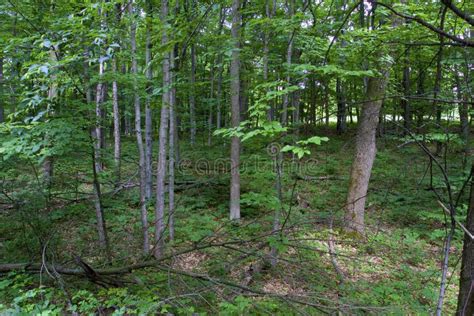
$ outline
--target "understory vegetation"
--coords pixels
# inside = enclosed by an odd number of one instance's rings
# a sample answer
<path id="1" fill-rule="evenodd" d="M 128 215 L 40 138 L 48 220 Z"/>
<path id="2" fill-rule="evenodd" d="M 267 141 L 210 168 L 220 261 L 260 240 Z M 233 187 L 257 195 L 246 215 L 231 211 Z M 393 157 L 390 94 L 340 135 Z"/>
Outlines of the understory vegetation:
<path id="1" fill-rule="evenodd" d="M 474 171 L 472 127 L 474 103 L 474 2 L 462 0 L 327 0 L 0 0 L 0 315 L 437 315 L 474 316 Z"/>
<path id="2" fill-rule="evenodd" d="M 341 137 L 322 127 L 318 132 L 329 136 L 330 141 L 318 147 L 306 158 L 298 162 L 286 155 L 282 176 L 283 204 L 275 198 L 275 174 L 266 142 L 251 142 L 242 153 L 242 159 L 247 162 L 242 171 L 242 221 L 238 224 L 228 222 L 227 185 L 230 175 L 215 165 L 228 144 L 221 144 L 214 148 L 182 146 L 182 161 L 177 169 L 176 224 L 175 240 L 169 246 L 169 257 L 155 266 L 111 275 L 95 284 L 86 279 L 58 274 L 46 265 L 38 276 L 15 271 L 5 275 L 0 284 L 2 307 L 5 313 L 60 314 L 65 313 L 144 314 L 153 313 L 242 315 L 247 314 L 322 314 L 336 310 L 358 314 L 432 314 L 438 297 L 443 244 L 446 231 L 446 217 L 430 189 L 431 185 L 442 186 L 442 176 L 436 171 L 430 176 L 430 161 L 414 143 L 399 147 L 405 140 L 388 135 L 380 139 L 367 202 L 368 234 L 357 238 L 340 230 L 354 136 L 352 131 Z M 6 262 L 28 262 L 40 247 L 51 263 L 69 264 L 76 256 L 98 269 L 109 264 L 101 254 L 96 235 L 94 211 L 90 199 L 90 174 L 82 172 L 87 169 L 87 149 L 76 148 L 74 153 L 62 157 L 56 162 L 65 168 L 58 171 L 49 195 L 63 194 L 57 203 L 45 196 L 45 192 L 30 190 L 36 184 L 34 165 L 20 165 L 14 160 L 2 168 L 15 182 L 5 183 L 3 188 L 23 201 L 14 212 L 4 212 L 1 219 L 2 259 Z M 140 262 L 144 259 L 140 251 L 139 195 L 137 191 L 135 150 L 132 138 L 124 142 L 123 179 L 130 179 L 117 189 L 104 171 L 104 210 L 115 266 L 120 267 Z M 445 308 L 446 314 L 455 309 L 458 289 L 459 260 L 462 248 L 462 232 L 457 230 L 451 250 Z M 455 143 L 448 146 L 446 162 L 454 186 L 459 189 L 467 175 L 459 152 L 461 148 Z M 271 236 L 272 210 L 281 207 L 288 218 L 281 238 Z M 256 263 L 267 255 L 269 245 L 276 245 L 279 255 L 278 265 L 253 271 Z M 459 207 L 458 217 L 461 221 L 466 215 L 467 205 Z"/>

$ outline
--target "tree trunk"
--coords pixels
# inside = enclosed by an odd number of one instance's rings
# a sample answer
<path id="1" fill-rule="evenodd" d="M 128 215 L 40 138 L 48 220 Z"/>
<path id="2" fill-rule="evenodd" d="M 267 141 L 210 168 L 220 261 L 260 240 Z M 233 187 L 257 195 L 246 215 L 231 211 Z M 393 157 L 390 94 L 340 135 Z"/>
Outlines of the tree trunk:
<path id="1" fill-rule="evenodd" d="M 461 86 L 458 73 L 456 77 L 458 96 L 457 97 L 461 102 L 459 105 L 460 126 L 460 130 L 462 138 L 464 142 L 464 147 L 465 157 L 467 157 L 469 153 L 469 136 L 470 132 L 469 123 L 469 114 L 468 93 L 464 92 Z"/>
<path id="2" fill-rule="evenodd" d="M 403 77 L 402 82 L 404 98 L 401 99 L 401 104 L 403 112 L 404 126 L 404 135 L 407 135 L 411 130 L 411 110 L 410 103 L 407 97 L 410 95 L 410 78 L 409 55 L 409 49 L 407 48 L 405 52 L 404 60 Z"/>
<path id="3" fill-rule="evenodd" d="M 174 85 L 174 74 L 175 73 L 171 72 L 170 77 L 170 83 L 172 86 L 170 90 L 169 118 L 169 182 L 168 186 L 169 202 L 169 240 L 172 241 L 174 240 L 174 236 L 175 228 L 174 223 L 175 201 L 175 194 L 174 190 L 175 178 L 175 134 L 176 130 L 175 125 L 176 92 L 176 88 Z M 173 71 L 175 65 L 175 61 L 174 50 L 170 55 L 170 67 Z"/>
<path id="4" fill-rule="evenodd" d="M 436 125 L 441 129 L 442 110 L 442 106 L 437 101 L 441 89 L 442 71 L 442 65 L 444 36 L 439 35 L 439 40 L 440 44 L 437 57 L 436 75 L 435 80 L 433 91 L 433 107 L 436 112 Z M 440 29 L 444 30 L 444 23 L 447 10 L 444 6 L 441 16 Z M 438 141 L 436 143 L 436 154 L 440 154 L 442 149 L 442 143 Z"/>
<path id="5" fill-rule="evenodd" d="M 341 79 L 337 78 L 336 85 L 337 110 L 337 133 L 340 134 L 345 133 L 346 129 L 347 129 L 346 118 L 346 106 L 345 93 L 342 81 Z"/>
<path id="6" fill-rule="evenodd" d="M 216 124 L 216 129 L 220 129 L 222 126 L 222 118 L 221 105 L 222 91 L 223 71 L 224 66 L 223 65 L 222 54 L 220 54 L 218 58 L 219 68 L 218 78 L 217 83 L 217 103 Z"/>
<path id="7" fill-rule="evenodd" d="M 268 67 L 269 51 L 270 32 L 268 26 L 263 26 L 265 27 L 264 36 L 263 60 L 263 77 L 264 83 L 268 83 L 268 79 L 269 65 Z M 267 19 L 271 19 L 271 14 L 269 0 L 265 0 L 265 12 Z M 267 112 L 267 120 L 272 122 L 273 118 L 273 113 L 272 108 L 273 107 L 269 106 Z"/>
<path id="8" fill-rule="evenodd" d="M 376 133 L 382 101 L 388 79 L 388 72 L 381 77 L 368 79 L 367 102 L 363 104 L 356 139 L 354 159 L 351 170 L 345 216 L 345 226 L 347 231 L 352 231 L 363 234 L 365 226 L 364 221 L 365 203 L 371 171 L 376 152 Z"/>
<path id="9" fill-rule="evenodd" d="M 96 110 L 95 108 L 96 118 L 95 137 L 97 140 L 95 143 L 95 158 L 96 168 L 98 172 L 102 171 L 103 167 L 102 159 L 103 139 L 103 105 L 105 94 L 105 86 L 103 82 L 104 68 L 104 62 L 101 57 L 99 64 L 99 81 L 96 88 Z"/>
<path id="10" fill-rule="evenodd" d="M 5 100 L 4 91 L 4 79 L 3 66 L 3 62 L 4 60 L 2 55 L 0 55 L 0 123 L 2 123 L 5 121 L 4 114 L 4 98 Z M 2 53 L 1 51 L 0 54 Z"/>
<path id="11" fill-rule="evenodd" d="M 92 160 L 93 180 L 94 202 L 95 209 L 96 213 L 97 229 L 99 238 L 99 244 L 102 249 L 106 252 L 106 257 L 110 262 L 111 256 L 110 249 L 107 235 L 106 224 L 103 211 L 101 191 L 100 183 L 98 177 L 98 172 L 97 168 L 98 164 L 97 165 L 95 154 L 96 151 L 95 148 L 91 151 L 92 153 Z M 93 142 L 98 142 L 98 139 L 92 139 Z"/>
<path id="12" fill-rule="evenodd" d="M 141 124 L 141 113 L 140 98 L 138 90 L 138 70 L 136 52 L 136 22 L 132 19 L 131 30 L 131 55 L 132 63 L 131 70 L 133 77 L 134 103 L 135 115 L 135 128 L 139 158 L 140 189 L 140 203 L 141 217 L 143 241 L 143 250 L 146 255 L 149 251 L 148 224 L 146 190 L 146 177 L 145 154 L 143 143 Z M 130 16 L 131 14 L 134 20 L 133 3 L 129 3 Z"/>
<path id="13" fill-rule="evenodd" d="M 164 93 L 162 96 L 162 102 L 160 122 L 159 137 L 158 165 L 157 170 L 156 196 L 155 215 L 155 235 L 154 256 L 159 259 L 162 255 L 164 250 L 164 232 L 165 228 L 164 221 L 165 191 L 165 185 L 167 153 L 168 129 L 169 114 L 170 98 L 170 94 L 168 90 L 170 86 L 170 53 L 165 51 L 162 63 Z M 161 0 L 161 17 L 163 22 L 167 23 L 168 17 L 168 0 Z M 166 46 L 168 42 L 168 35 L 165 28 L 162 34 L 162 45 Z"/>
<path id="14" fill-rule="evenodd" d="M 48 196 L 52 184 L 54 167 L 53 162 L 53 157 L 49 155 L 44 158 L 43 164 L 43 179 L 45 187 L 48 192 Z M 53 104 L 57 96 L 58 92 L 56 80 L 56 76 L 54 73 L 51 77 L 52 82 L 49 88 L 48 93 L 48 100 L 51 104 L 50 105 L 53 110 L 54 108 Z M 50 59 L 53 64 L 57 62 L 57 47 L 52 46 L 50 50 Z M 50 140 L 47 134 L 45 138 L 48 147 L 49 146 Z"/>
<path id="15" fill-rule="evenodd" d="M 232 51 L 232 57 L 230 69 L 231 83 L 231 127 L 238 127 L 240 123 L 240 51 L 240 38 L 239 34 L 240 24 L 240 0 L 233 0 L 232 5 L 232 26 L 231 31 L 234 47 Z M 240 163 L 240 140 L 238 137 L 234 136 L 231 141 L 231 174 L 230 197 L 230 220 L 236 220 L 240 219 L 240 173 L 239 169 Z"/>
<path id="16" fill-rule="evenodd" d="M 113 118 L 114 126 L 113 130 L 114 140 L 114 156 L 115 168 L 116 184 L 120 183 L 121 175 L 121 145 L 120 122 L 120 115 L 118 99 L 119 99 L 118 90 L 117 80 L 112 81 L 112 90 L 113 112 Z M 112 61 L 112 70 L 115 76 L 117 74 L 117 62 L 115 56 Z"/>
<path id="17" fill-rule="evenodd" d="M 189 99 L 190 107 L 190 127 L 191 125 L 190 134 L 190 139 L 191 145 L 195 145 L 196 131 L 196 110 L 195 105 L 196 107 L 195 100 L 195 81 L 196 65 L 196 61 L 195 44 L 191 45 L 191 62 L 190 91 Z"/>
<path id="18" fill-rule="evenodd" d="M 212 132 L 213 114 L 214 94 L 214 75 L 215 71 L 214 70 L 215 66 L 213 61 L 210 67 L 210 93 L 209 101 L 210 99 L 209 105 L 208 122 L 208 136 L 207 145 L 210 147 L 212 144 Z"/>
<path id="19" fill-rule="evenodd" d="M 149 201 L 152 195 L 152 154 L 153 150 L 152 137 L 152 115 L 151 104 L 152 84 L 151 82 L 153 78 L 152 62 L 152 45 L 151 38 L 153 30 L 152 29 L 153 9 L 151 0 L 147 0 L 146 3 L 147 7 L 146 28 L 146 54 L 145 58 L 146 66 L 146 76 L 147 82 L 146 86 L 145 115 L 145 171 L 146 179 L 145 183 L 146 187 L 145 191 L 146 195 L 146 200 Z"/>
<path id="20" fill-rule="evenodd" d="M 457 315 L 474 315 L 474 243 L 466 233 L 464 239 L 462 255 L 459 290 L 456 316 Z M 470 179 L 470 196 L 465 228 L 470 232 L 474 232 L 474 180 Z M 474 171 L 474 163 L 471 167 L 471 176 Z"/>

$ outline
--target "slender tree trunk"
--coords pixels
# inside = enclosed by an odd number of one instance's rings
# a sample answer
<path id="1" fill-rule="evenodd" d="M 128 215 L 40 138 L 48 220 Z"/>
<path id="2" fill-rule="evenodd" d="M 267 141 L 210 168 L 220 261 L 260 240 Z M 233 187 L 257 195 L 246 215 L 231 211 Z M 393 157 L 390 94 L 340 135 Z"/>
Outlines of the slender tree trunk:
<path id="1" fill-rule="evenodd" d="M 121 144 L 120 121 L 120 117 L 118 88 L 117 80 L 112 81 L 112 90 L 113 112 L 113 118 L 114 126 L 113 130 L 114 140 L 114 156 L 115 168 L 116 184 L 120 183 L 121 177 Z M 117 61 L 115 56 L 112 61 L 112 70 L 115 76 L 117 74 Z"/>
<path id="2" fill-rule="evenodd" d="M 418 72 L 417 92 L 417 95 L 422 96 L 423 96 L 425 92 L 424 88 L 425 72 L 421 67 Z M 424 110 L 420 108 L 417 112 L 417 123 L 416 121 L 417 128 L 417 132 L 419 132 L 419 129 L 422 127 L 423 123 Z"/>
<path id="3" fill-rule="evenodd" d="M 153 30 L 152 29 L 153 9 L 152 4 L 152 0 L 147 0 L 146 3 L 147 7 L 146 28 L 146 54 L 145 58 L 146 66 L 146 75 L 147 83 L 146 87 L 145 114 L 145 161 L 146 187 L 145 192 L 147 201 L 151 199 L 152 193 L 152 154 L 153 150 L 152 137 L 152 116 L 151 103 L 152 85 L 153 73 L 151 61 L 152 61 L 152 45 L 151 38 Z"/>
<path id="4" fill-rule="evenodd" d="M 214 70 L 215 66 L 213 61 L 210 68 L 210 97 L 208 119 L 208 136 L 207 145 L 210 147 L 212 143 L 212 136 L 213 114 L 214 94 Z"/>
<path id="5" fill-rule="evenodd" d="M 44 158 L 43 164 L 43 178 L 45 187 L 48 192 L 48 196 L 52 185 L 54 168 L 53 161 L 53 156 L 49 155 Z M 52 82 L 49 88 L 48 93 L 48 100 L 51 104 L 51 108 L 54 109 L 53 104 L 56 101 L 58 92 L 56 80 L 56 76 L 54 73 L 51 77 Z M 52 46 L 50 50 L 50 59 L 53 64 L 57 62 L 57 57 L 58 51 L 56 46 Z M 45 140 L 49 147 L 50 139 L 46 135 Z"/>
<path id="6" fill-rule="evenodd" d="M 165 51 L 162 66 L 164 92 L 162 96 L 162 102 L 160 122 L 159 139 L 158 165 L 157 170 L 156 198 L 155 211 L 155 235 L 154 256 L 159 259 L 162 255 L 164 250 L 164 232 L 165 228 L 164 221 L 165 195 L 165 186 L 167 153 L 168 129 L 170 98 L 169 88 L 171 80 L 170 75 L 170 53 Z M 168 0 L 161 0 L 161 17 L 163 22 L 167 23 L 168 17 Z M 166 29 L 162 32 L 162 45 L 165 46 L 168 44 L 168 35 Z"/>
<path id="7" fill-rule="evenodd" d="M 465 233 L 463 246 L 459 288 L 457 308 L 456 315 L 465 316 L 470 315 L 474 315 L 474 241 Z M 470 196 L 468 210 L 465 227 L 469 232 L 474 232 L 474 180 L 471 178 L 470 187 Z M 474 163 L 471 167 L 471 176 L 474 171 Z"/>
<path id="8" fill-rule="evenodd" d="M 175 200 L 174 184 L 175 182 L 175 135 L 176 131 L 175 124 L 176 93 L 176 88 L 174 85 L 175 78 L 174 77 L 174 72 L 172 71 L 170 77 L 170 83 L 172 86 L 170 90 L 169 117 L 169 182 L 168 186 L 169 202 L 169 240 L 172 241 L 174 240 L 175 225 L 174 224 Z M 170 57 L 170 66 L 171 70 L 175 69 L 175 61 L 174 50 Z"/>
<path id="9" fill-rule="evenodd" d="M 107 260 L 111 261 L 111 256 L 108 238 L 107 234 L 106 225 L 103 209 L 102 203 L 101 188 L 100 183 L 98 178 L 98 174 L 99 170 L 97 168 L 98 164 L 97 164 L 95 155 L 96 151 L 95 148 L 91 151 L 92 155 L 93 184 L 94 196 L 94 204 L 96 213 L 97 229 L 98 234 L 99 238 L 99 244 L 102 249 L 106 252 L 106 256 Z M 96 143 L 100 140 L 91 138 L 92 143 Z"/>
<path id="10" fill-rule="evenodd" d="M 216 129 L 220 129 L 222 126 L 222 118 L 221 107 L 222 91 L 223 71 L 223 65 L 222 54 L 220 54 L 218 58 L 219 68 L 218 78 L 217 85 L 217 103 L 216 124 Z"/>
<path id="11" fill-rule="evenodd" d="M 191 128 L 190 133 L 190 139 L 191 145 L 195 145 L 196 133 L 196 110 L 195 105 L 196 107 L 195 100 L 195 83 L 196 65 L 196 61 L 195 44 L 191 45 L 191 69 L 190 84 L 191 86 L 189 98 L 190 108 L 190 124 Z"/>
<path id="12" fill-rule="evenodd" d="M 131 70 L 133 77 L 134 103 L 135 115 L 135 128 L 139 158 L 140 189 L 140 203 L 143 244 L 143 249 L 144 253 L 148 253 L 150 248 L 148 234 L 148 221 L 146 191 L 146 177 L 145 154 L 143 143 L 141 124 L 141 113 L 140 98 L 138 90 L 138 70 L 136 52 L 136 24 L 135 20 L 132 20 L 131 29 L 131 55 L 132 63 Z M 133 3 L 129 3 L 129 7 L 130 15 L 132 15 L 132 19 L 135 19 L 133 9 Z"/>
<path id="13" fill-rule="evenodd" d="M 4 88 L 4 81 L 3 64 L 4 60 L 3 55 L 0 55 L 0 123 L 2 123 L 5 121 L 4 114 L 4 107 L 5 101 L 4 103 L 5 98 L 4 93 L 5 89 Z M 0 54 L 3 54 L 2 50 L 1 52 L 0 50 Z"/>
<path id="14" fill-rule="evenodd" d="M 470 132 L 469 123 L 469 113 L 468 94 L 464 90 L 461 84 L 458 72 L 455 69 L 455 75 L 457 94 L 457 99 L 461 101 L 458 107 L 459 114 L 460 120 L 460 131 L 462 138 L 464 142 L 464 147 L 465 157 L 467 157 L 469 153 L 469 136 Z"/>
<path id="15" fill-rule="evenodd" d="M 409 49 L 405 49 L 405 56 L 403 72 L 403 77 L 402 81 L 403 91 L 405 97 L 401 99 L 401 103 L 403 112 L 404 126 L 405 129 L 404 134 L 406 135 L 411 129 L 411 108 L 409 100 L 407 98 L 410 94 L 410 78 L 409 55 Z"/>
<path id="16" fill-rule="evenodd" d="M 269 68 L 268 64 L 269 56 L 269 48 L 270 34 L 269 27 L 265 25 L 264 38 L 263 60 L 263 79 L 266 84 L 268 81 L 268 76 Z M 271 19 L 271 14 L 269 0 L 265 0 L 265 11 L 267 19 Z M 272 108 L 270 105 L 267 111 L 267 120 L 272 122 L 273 118 L 273 113 Z"/>
<path id="17" fill-rule="evenodd" d="M 439 47 L 437 58 L 436 74 L 433 92 L 433 107 L 436 112 L 436 123 L 439 129 L 441 128 L 442 110 L 442 106 L 437 101 L 441 89 L 442 71 L 443 47 L 444 40 L 444 36 L 439 35 L 439 41 L 441 45 Z M 442 10 L 440 25 L 440 29 L 444 30 L 444 25 L 447 8 L 443 6 L 443 12 Z M 436 144 L 436 154 L 440 154 L 442 149 L 442 143 L 438 141 Z"/>
<path id="18" fill-rule="evenodd" d="M 354 158 L 351 170 L 345 216 L 345 226 L 347 231 L 354 231 L 363 234 L 365 226 L 364 221 L 365 203 L 372 167 L 376 152 L 376 133 L 379 120 L 379 115 L 385 90 L 388 79 L 388 71 L 382 77 L 374 78 L 370 78 L 368 82 L 367 97 L 368 101 L 363 105 L 357 133 Z"/>
<path id="19" fill-rule="evenodd" d="M 338 134 L 340 134 L 344 133 L 347 129 L 346 116 L 346 106 L 345 93 L 342 81 L 341 79 L 337 78 L 336 85 L 337 110 L 337 126 L 336 126 Z"/>
<path id="20" fill-rule="evenodd" d="M 239 32 L 241 20 L 240 13 L 240 0 L 233 0 L 232 5 L 232 16 L 233 14 L 231 33 L 234 44 L 234 48 L 232 51 L 232 59 L 230 68 L 231 84 L 231 126 L 234 128 L 239 126 L 240 122 L 240 51 L 240 39 Z M 230 220 L 236 220 L 240 219 L 240 173 L 239 169 L 240 163 L 240 138 L 233 136 L 231 142 L 231 174 L 230 197 Z"/>
<path id="21" fill-rule="evenodd" d="M 97 85 L 96 92 L 96 110 L 95 108 L 96 118 L 95 137 L 98 141 L 95 142 L 95 163 L 97 164 L 96 168 L 98 172 L 102 171 L 103 167 L 102 157 L 103 141 L 103 105 L 105 93 L 105 84 L 103 83 L 104 67 L 105 67 L 104 62 L 101 58 L 99 65 L 99 81 Z"/>

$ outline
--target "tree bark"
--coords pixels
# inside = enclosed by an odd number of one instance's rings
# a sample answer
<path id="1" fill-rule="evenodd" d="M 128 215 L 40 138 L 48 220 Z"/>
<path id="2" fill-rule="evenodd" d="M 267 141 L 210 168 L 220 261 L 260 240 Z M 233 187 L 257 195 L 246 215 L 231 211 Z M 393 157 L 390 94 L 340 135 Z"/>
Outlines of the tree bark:
<path id="1" fill-rule="evenodd" d="M 153 78 L 153 73 L 151 61 L 152 61 L 152 45 L 151 38 L 153 30 L 152 27 L 153 12 L 152 1 L 148 0 L 146 2 L 147 7 L 146 28 L 146 54 L 145 58 L 146 66 L 146 76 L 147 82 L 146 86 L 145 115 L 145 169 L 146 179 L 145 183 L 146 187 L 145 192 L 147 201 L 151 199 L 152 193 L 152 154 L 153 150 L 152 135 L 152 117 L 151 102 L 152 86 L 151 82 Z"/>
<path id="2" fill-rule="evenodd" d="M 370 78 L 368 82 L 367 97 L 367 102 L 363 104 L 356 139 L 354 159 L 351 170 L 345 215 L 345 225 L 346 231 L 363 234 L 365 226 L 364 223 L 365 203 L 372 167 L 376 152 L 376 132 L 379 119 L 379 113 L 382 105 L 385 89 L 388 79 L 388 71 L 382 77 Z"/>
<path id="3" fill-rule="evenodd" d="M 189 99 L 190 107 L 190 127 L 191 125 L 190 134 L 190 139 L 191 145 L 195 146 L 196 130 L 196 112 L 195 105 L 196 107 L 195 100 L 195 83 L 196 65 L 196 61 L 195 44 L 191 45 L 191 67 L 190 86 L 191 84 L 190 91 Z"/>
<path id="4" fill-rule="evenodd" d="M 337 133 L 340 134 L 345 133 L 345 132 L 347 128 L 346 117 L 346 106 L 345 93 L 342 81 L 341 79 L 337 78 L 336 85 L 337 110 L 337 127 L 336 125 Z"/>
<path id="5" fill-rule="evenodd" d="M 0 123 L 2 123 L 5 121 L 4 114 L 4 103 L 5 105 L 4 98 L 5 100 L 4 91 L 5 91 L 4 86 L 4 81 L 3 62 L 4 60 L 3 55 L 0 55 Z M 3 52 L 0 52 L 0 54 L 3 54 Z"/>
<path id="6" fill-rule="evenodd" d="M 96 160 L 97 158 L 95 155 L 96 151 L 95 148 L 91 151 L 92 155 L 92 160 L 93 180 L 94 202 L 95 209 L 96 213 L 97 229 L 99 240 L 99 244 L 101 248 L 105 251 L 107 260 L 110 261 L 111 257 L 109 243 L 107 234 L 106 223 L 103 210 L 102 201 L 101 188 L 100 183 L 98 177 L 99 170 L 97 169 L 98 165 Z M 97 139 L 91 138 L 92 142 L 97 142 Z"/>
<path id="7" fill-rule="evenodd" d="M 294 33 L 293 31 L 290 35 L 287 48 L 286 61 L 287 71 L 287 75 L 286 79 L 288 85 L 291 85 L 291 79 L 290 70 L 292 62 Z M 289 98 L 290 98 L 289 94 L 284 94 L 283 97 L 282 114 L 281 121 L 283 126 L 286 126 L 288 123 L 288 110 Z M 293 17 L 294 9 L 294 0 L 289 0 L 288 5 L 289 18 Z"/>
<path id="8" fill-rule="evenodd" d="M 402 83 L 403 89 L 403 93 L 405 97 L 401 99 L 401 104 L 403 112 L 404 126 L 404 135 L 411 131 L 411 107 L 408 98 L 407 98 L 410 94 L 410 78 L 409 55 L 409 51 L 408 47 L 405 51 Z"/>
<path id="9" fill-rule="evenodd" d="M 474 243 L 466 233 L 464 239 L 462 255 L 462 259 L 460 277 L 458 300 L 456 314 L 461 316 L 474 314 Z M 474 232 L 474 180 L 471 178 L 470 187 L 470 193 L 469 204 L 465 227 L 469 232 Z M 474 171 L 474 163 L 471 167 L 471 176 Z"/>
<path id="10" fill-rule="evenodd" d="M 120 117 L 118 88 L 117 80 L 112 81 L 112 90 L 113 112 L 113 119 L 114 127 L 113 131 L 114 137 L 114 155 L 115 169 L 116 183 L 119 184 L 121 177 L 121 144 L 120 121 Z M 112 70 L 115 75 L 117 75 L 117 61 L 115 56 L 112 61 Z"/>
<path id="11" fill-rule="evenodd" d="M 239 32 L 241 19 L 240 14 L 240 0 L 233 0 L 232 5 L 232 16 L 233 14 L 231 31 L 234 48 L 232 51 L 232 57 L 230 69 L 231 83 L 231 127 L 238 127 L 240 123 L 240 51 L 240 39 Z M 230 196 L 230 220 L 239 220 L 241 215 L 240 212 L 240 173 L 239 169 L 240 163 L 240 140 L 238 137 L 234 136 L 231 141 L 231 173 Z"/>
<path id="12" fill-rule="evenodd" d="M 164 92 L 162 96 L 162 102 L 160 122 L 159 139 L 158 165 L 157 170 L 156 198 L 155 211 L 155 235 L 154 256 L 159 259 L 163 254 L 164 248 L 164 232 L 165 228 L 164 221 L 165 191 L 165 186 L 167 153 L 168 129 L 170 97 L 169 89 L 171 80 L 170 79 L 170 53 L 165 51 L 162 66 Z M 163 22 L 167 24 L 168 16 L 168 0 L 161 0 L 161 17 Z M 168 35 L 165 27 L 162 36 L 162 45 L 165 46 L 168 44 Z"/>
<path id="13" fill-rule="evenodd" d="M 170 65 L 171 71 L 170 78 L 171 90 L 170 88 L 169 121 L 169 181 L 168 185 L 169 203 L 169 240 L 172 241 L 174 240 L 175 225 L 174 224 L 175 200 L 175 135 L 176 131 L 175 124 L 176 95 L 176 88 L 174 85 L 174 74 L 173 70 L 175 66 L 175 56 L 173 50 L 170 55 Z"/>
<path id="14" fill-rule="evenodd" d="M 439 35 L 439 41 L 441 44 L 439 47 L 437 58 L 436 74 L 434 86 L 433 91 L 433 107 L 436 112 L 436 123 L 439 129 L 441 127 L 442 111 L 442 106 L 437 101 L 437 99 L 441 89 L 442 71 L 443 46 L 444 40 L 444 36 Z M 440 28 L 442 30 L 444 29 L 444 25 L 447 7 L 444 7 L 441 15 Z M 442 143 L 438 141 L 436 144 L 436 154 L 440 154 L 442 147 Z"/>
<path id="15" fill-rule="evenodd" d="M 136 24 L 133 9 L 133 1 L 129 5 L 129 12 L 132 17 L 131 30 L 131 55 L 132 63 L 131 70 L 133 77 L 134 103 L 135 115 L 135 129 L 137 144 L 139 155 L 140 192 L 140 208 L 142 228 L 143 246 L 143 250 L 145 254 L 149 252 L 148 223 L 146 188 L 146 177 L 145 154 L 143 143 L 141 124 L 141 113 L 140 98 L 138 90 L 138 69 L 136 53 Z"/>

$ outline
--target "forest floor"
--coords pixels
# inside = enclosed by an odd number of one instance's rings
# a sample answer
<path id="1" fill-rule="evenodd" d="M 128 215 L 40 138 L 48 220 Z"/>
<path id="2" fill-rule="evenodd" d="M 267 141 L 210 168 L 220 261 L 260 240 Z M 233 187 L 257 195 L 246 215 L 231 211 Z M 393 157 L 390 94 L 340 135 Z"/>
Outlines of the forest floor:
<path id="1" fill-rule="evenodd" d="M 338 310 L 344 314 L 370 314 L 429 315 L 435 311 L 439 292 L 444 239 L 446 235 L 446 218 L 430 186 L 446 194 L 440 174 L 434 166 L 431 179 L 428 157 L 414 143 L 400 146 L 405 141 L 388 135 L 380 139 L 367 200 L 367 234 L 363 237 L 346 234 L 341 229 L 354 141 L 354 130 L 341 137 L 322 128 L 314 133 L 330 137 L 329 141 L 313 148 L 311 156 L 298 161 L 285 153 L 282 180 L 283 206 L 278 199 L 275 189 L 276 178 L 267 141 L 245 142 L 242 154 L 242 221 L 237 224 L 228 222 L 229 175 L 226 171 L 228 144 L 207 146 L 204 139 L 194 147 L 181 143 L 181 161 L 177 169 L 176 238 L 166 246 L 169 258 L 158 265 L 108 277 L 108 282 L 99 286 L 82 277 L 57 275 L 47 269 L 37 276 L 16 271 L 0 276 L 0 314 L 49 314 L 77 313 L 82 314 L 150 314 L 154 313 L 244 315 L 250 314 L 313 315 L 332 313 Z M 74 268 L 74 255 L 96 269 L 110 266 L 99 248 L 95 226 L 87 151 L 78 150 L 75 157 L 59 157 L 51 196 L 54 203 L 45 207 L 34 191 L 22 192 L 24 203 L 14 208 L 6 207 L 0 211 L 0 263 L 41 262 L 42 257 L 51 262 Z M 136 185 L 137 160 L 135 143 L 132 137 L 124 142 L 122 176 L 127 185 L 113 194 L 113 170 L 106 170 L 100 179 L 103 184 L 105 213 L 114 266 L 120 267 L 149 260 L 141 254 L 141 227 L 139 217 L 139 195 Z M 457 229 L 450 252 L 447 290 L 444 308 L 445 314 L 453 314 L 456 305 L 462 233 Z M 459 147 L 448 147 L 444 162 L 456 191 L 466 176 Z M 10 171 L 15 182 L 9 189 L 14 190 L 33 185 L 30 166 L 20 165 Z M 271 236 L 271 227 L 275 210 L 281 210 L 280 223 L 285 223 L 281 235 Z M 278 251 L 278 261 L 275 267 L 260 264 L 267 261 L 270 245 Z M 457 213 L 462 221 L 466 211 L 465 204 Z M 149 205 L 150 224 L 153 220 L 154 206 Z M 278 139 L 282 144 L 289 139 Z M 224 143 L 216 138 L 214 143 Z"/>

